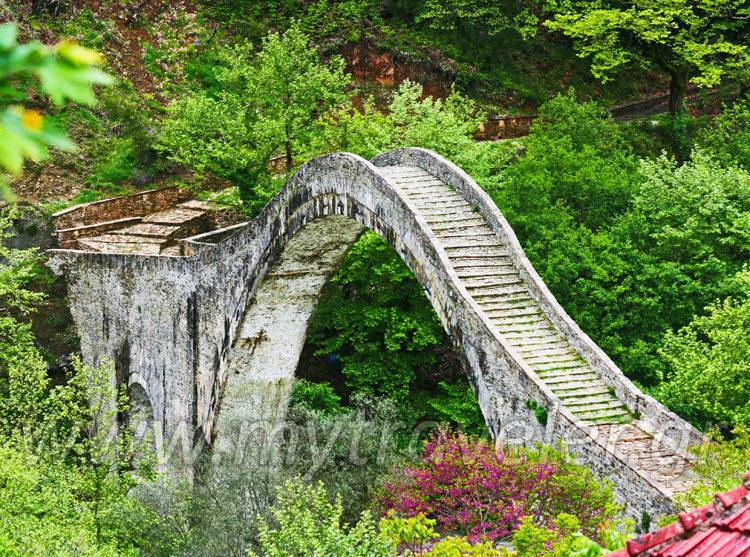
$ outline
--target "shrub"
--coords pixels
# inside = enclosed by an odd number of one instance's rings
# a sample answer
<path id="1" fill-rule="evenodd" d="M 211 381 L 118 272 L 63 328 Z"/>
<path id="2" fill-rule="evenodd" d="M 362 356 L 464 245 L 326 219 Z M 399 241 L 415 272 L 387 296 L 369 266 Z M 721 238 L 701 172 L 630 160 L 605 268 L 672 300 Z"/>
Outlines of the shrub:
<path id="1" fill-rule="evenodd" d="M 393 510 L 404 516 L 415 516 L 421 513 L 436 520 L 442 532 L 462 532 L 472 541 L 503 538 L 519 526 L 522 516 L 531 515 L 537 523 L 550 525 L 560 512 L 583 515 L 581 530 L 594 535 L 600 523 L 611 517 L 615 511 L 611 489 L 608 485 L 598 486 L 591 473 L 557 451 L 523 451 L 501 446 L 494 448 L 488 441 L 442 429 L 427 442 L 419 464 L 405 467 L 384 482 L 381 503 L 384 510 Z"/>
<path id="2" fill-rule="evenodd" d="M 562 211 L 576 223 L 595 230 L 611 222 L 614 217 L 628 209 L 638 182 L 637 162 L 624 140 L 622 132 L 614 125 L 605 109 L 594 103 L 578 103 L 573 91 L 554 98 L 540 107 L 539 117 L 525 143 L 527 148 L 524 156 L 509 169 L 500 206 L 505 210 L 510 209 L 525 231 L 526 222 L 532 225 L 542 216 L 551 212 Z"/>
<path id="3" fill-rule="evenodd" d="M 435 539 L 441 537 L 434 529 L 436 520 L 427 518 L 422 513 L 410 518 L 397 517 L 391 510 L 386 518 L 381 519 L 380 526 L 381 534 L 392 541 L 403 555 L 431 557 L 445 557 L 472 556 L 492 557 L 501 555 L 492 548 L 491 542 L 481 542 L 472 545 L 465 537 L 451 536 L 433 543 Z"/>
<path id="4" fill-rule="evenodd" d="M 715 494 L 719 492 L 725 492 L 735 488 L 740 485 L 744 476 L 750 467 L 750 427 L 743 425 L 735 427 L 729 434 L 723 434 L 717 430 L 712 430 L 710 434 L 717 442 L 692 447 L 691 451 L 697 458 L 693 470 L 700 474 L 700 480 L 694 484 L 681 500 L 687 508 L 696 508 L 712 502 Z"/>
<path id="5" fill-rule="evenodd" d="M 536 525 L 531 517 L 524 517 L 520 526 L 513 536 L 513 546 L 518 551 L 505 554 L 509 557 L 571 557 L 575 556 L 598 557 L 609 553 L 625 546 L 627 540 L 632 537 L 632 521 L 614 522 L 604 522 L 600 528 L 598 537 L 601 541 L 601 545 L 595 541 L 581 534 L 579 521 L 576 517 L 562 512 L 554 520 L 551 528 Z"/>
<path id="6" fill-rule="evenodd" d="M 304 408 L 310 410 L 315 410 L 327 414 L 337 413 L 343 411 L 341 404 L 341 398 L 335 392 L 329 383 L 317 383 L 301 379 L 296 379 L 293 385 L 292 393 L 290 403 L 292 407 Z"/>
<path id="7" fill-rule="evenodd" d="M 102 557 L 132 554 L 120 551 L 115 543 L 97 539 L 95 509 L 98 502 L 92 502 L 81 496 L 80 490 L 85 487 L 85 479 L 75 468 L 58 461 L 51 461 L 4 441 L 0 448 L 0 554 L 11 557 L 30 555 L 73 555 Z"/>
<path id="8" fill-rule="evenodd" d="M 701 149 L 706 150 L 714 157 L 726 166 L 739 166 L 750 171 L 750 107 L 745 100 L 724 109 L 716 119 L 700 133 L 697 139 L 697 143 Z"/>
<path id="9" fill-rule="evenodd" d="M 362 511 L 373 508 L 380 479 L 396 464 L 412 457 L 409 446 L 399 447 L 399 432 L 403 426 L 400 409 L 395 402 L 382 398 L 374 398 L 359 394 L 352 397 L 351 407 L 341 412 L 332 413 L 308 408 L 303 405 L 292 406 L 289 416 L 291 426 L 282 448 L 285 457 L 284 470 L 286 477 L 299 476 L 307 482 L 323 481 L 331 494 L 342 498 L 344 519 L 353 523 Z"/>
<path id="10" fill-rule="evenodd" d="M 356 525 L 348 527 L 342 524 L 342 515 L 343 511 L 340 498 L 333 503 L 329 502 L 322 484 L 307 486 L 298 480 L 286 482 L 283 489 L 279 492 L 277 501 L 272 510 L 274 525 L 262 520 L 260 527 L 260 535 L 262 554 L 267 557 L 325 557 L 332 555 L 354 557 L 393 557 L 394 551 L 392 543 L 377 531 L 376 524 L 369 513 L 364 511 Z"/>
<path id="11" fill-rule="evenodd" d="M 267 446 L 259 439 L 261 450 L 237 453 L 215 449 L 211 457 L 199 463 L 194 484 L 164 481 L 139 486 L 133 493 L 136 505 L 121 508 L 120 519 L 133 542 L 146 556 L 189 555 L 195 557 L 244 556 L 248 547 L 260 552 L 259 526 L 261 519 L 273 527 L 275 523 L 271 510 L 277 491 L 293 478 L 312 486 L 324 481 L 328 493 L 340 501 L 340 518 L 348 524 L 356 523 L 363 512 L 372 508 L 379 479 L 396 463 L 408 458 L 406 451 L 397 448 L 394 437 L 398 409 L 392 402 L 355 396 L 351 408 L 341 408 L 334 413 L 310 409 L 305 403 L 292 403 L 284 434 L 272 440 L 273 446 Z M 257 440 L 244 437 L 245 446 Z"/>

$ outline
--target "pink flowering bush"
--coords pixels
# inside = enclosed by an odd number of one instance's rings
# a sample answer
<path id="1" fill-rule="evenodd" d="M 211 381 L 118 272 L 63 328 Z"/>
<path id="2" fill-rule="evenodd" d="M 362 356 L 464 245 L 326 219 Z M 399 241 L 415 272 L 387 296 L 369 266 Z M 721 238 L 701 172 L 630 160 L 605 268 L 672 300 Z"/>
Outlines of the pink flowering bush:
<path id="1" fill-rule="evenodd" d="M 494 540 L 508 536 L 520 525 L 522 517 L 527 516 L 537 524 L 554 527 L 554 518 L 562 512 L 578 517 L 583 534 L 596 537 L 599 524 L 612 517 L 616 511 L 610 485 L 598 483 L 589 470 L 577 464 L 562 452 L 550 449 L 527 451 L 492 444 L 486 440 L 441 429 L 426 443 L 420 463 L 397 470 L 384 482 L 380 503 L 385 512 L 392 510 L 401 516 L 410 517 L 421 513 L 437 521 L 438 528 L 445 533 L 460 532 L 474 542 L 483 539 Z"/>

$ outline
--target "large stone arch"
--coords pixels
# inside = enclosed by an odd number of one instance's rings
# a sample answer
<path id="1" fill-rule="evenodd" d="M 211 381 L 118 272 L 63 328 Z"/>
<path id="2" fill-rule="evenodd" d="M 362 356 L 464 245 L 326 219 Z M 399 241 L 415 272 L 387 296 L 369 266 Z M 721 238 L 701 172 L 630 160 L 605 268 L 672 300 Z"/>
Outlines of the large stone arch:
<path id="1" fill-rule="evenodd" d="M 419 281 L 453 342 L 460 348 L 488 428 L 493 436 L 552 443 L 561 441 L 599 473 L 614 478 L 620 497 L 634 513 L 671 511 L 671 497 L 683 484 L 686 444 L 704 440 L 700 433 L 634 386 L 562 309 L 531 266 L 507 221 L 485 193 L 465 173 L 436 154 L 420 149 L 397 149 L 368 161 L 346 152 L 323 156 L 306 163 L 253 221 L 184 240 L 185 257 L 107 254 L 56 250 L 51 265 L 67 274 L 73 314 L 88 363 L 115 358 L 142 375 L 153 403 L 154 417 L 169 446 L 181 445 L 188 453 L 201 442 L 209 444 L 223 423 L 248 417 L 273 420 L 273 410 L 283 407 L 284 388 L 273 388 L 289 380 L 321 287 L 364 227 L 376 231 L 397 251 Z M 581 389 L 596 411 L 573 407 L 559 387 L 561 380 L 565 389 Z M 672 475 L 654 471 L 664 463 L 651 455 L 668 454 L 676 471 Z M 608 424 L 606 416 L 620 412 L 627 422 Z"/>

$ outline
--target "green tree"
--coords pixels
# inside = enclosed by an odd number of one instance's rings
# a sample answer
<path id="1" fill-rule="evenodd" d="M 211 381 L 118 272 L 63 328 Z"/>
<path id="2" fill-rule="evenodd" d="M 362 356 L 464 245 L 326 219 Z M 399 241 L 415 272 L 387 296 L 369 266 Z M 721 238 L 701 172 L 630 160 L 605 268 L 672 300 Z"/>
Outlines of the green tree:
<path id="1" fill-rule="evenodd" d="M 47 157 L 49 145 L 60 149 L 72 150 L 74 146 L 61 130 L 52 125 L 39 111 L 24 109 L 21 105 L 27 96 L 25 89 L 31 76 L 37 78 L 41 92 L 59 106 L 67 100 L 83 104 L 93 105 L 95 101 L 92 85 L 110 83 L 112 78 L 94 66 L 102 62 L 101 55 L 67 40 L 62 41 L 51 47 L 35 42 L 22 45 L 17 43 L 17 29 L 13 24 L 0 25 L 0 187 L 6 197 L 10 195 L 3 171 L 17 176 L 22 170 L 25 158 L 38 161 Z"/>
<path id="2" fill-rule="evenodd" d="M 516 31 L 526 38 L 534 34 L 539 17 L 540 3 L 532 0 L 523 0 L 519 2 L 496 1 L 490 0 L 426 0 L 425 5 L 418 17 L 422 20 L 428 20 L 434 28 L 455 32 L 471 30 L 490 37 L 494 37 L 509 31 Z"/>
<path id="3" fill-rule="evenodd" d="M 737 299 L 730 298 L 708 307 L 708 314 L 697 318 L 689 325 L 676 332 L 667 333 L 661 352 L 668 363 L 668 370 L 661 385 L 656 392 L 660 399 L 672 408 L 702 425 L 709 421 L 738 426 L 750 426 L 750 271 L 743 271 L 738 277 L 743 289 L 743 295 Z"/>
<path id="4" fill-rule="evenodd" d="M 287 173 L 293 168 L 293 157 L 299 146 L 307 144 L 314 122 L 345 99 L 344 90 L 351 80 L 344 72 L 344 60 L 337 56 L 325 64 L 321 64 L 319 56 L 310 45 L 310 37 L 294 26 L 282 34 L 272 33 L 264 39 L 263 46 L 252 67 L 235 65 L 227 77 L 230 81 L 248 84 L 248 98 L 257 99 L 256 109 L 262 114 L 262 123 L 268 135 L 274 138 L 283 149 L 286 160 Z"/>
<path id="5" fill-rule="evenodd" d="M 591 58 L 592 74 L 606 81 L 615 72 L 630 64 L 637 64 L 645 68 L 656 68 L 667 74 L 670 80 L 670 113 L 674 116 L 684 115 L 687 86 L 690 82 L 706 87 L 718 85 L 724 76 L 740 74 L 750 68 L 750 53 L 746 38 L 750 5 L 746 0 L 659 0 L 647 2 L 623 2 L 619 0 L 587 1 L 574 0 L 570 2 L 548 2 L 547 7 L 553 16 L 544 23 L 551 30 L 560 32 L 573 40 L 580 56 Z"/>
<path id="6" fill-rule="evenodd" d="M 251 45 L 245 44 L 223 50 L 219 62 L 224 66 L 217 72 L 218 92 L 201 91 L 173 103 L 162 131 L 161 143 L 172 159 L 230 180 L 238 186 L 244 202 L 251 208 L 261 208 L 274 189 L 269 184 L 269 163 L 274 154 L 283 153 L 288 173 L 293 169 L 295 154 L 306 151 L 316 121 L 344 100 L 349 78 L 343 73 L 344 61 L 337 57 L 324 64 L 307 36 L 295 26 L 281 34 L 273 33 L 267 36 L 259 53 L 254 54 Z"/>
<path id="7" fill-rule="evenodd" d="M 575 222 L 594 232 L 612 221 L 614 217 L 627 211 L 632 204 L 632 197 L 638 186 L 637 163 L 619 128 L 615 125 L 607 111 L 595 103 L 582 103 L 577 101 L 573 90 L 565 94 L 559 95 L 540 107 L 538 120 L 534 124 L 527 140 L 525 154 L 507 173 L 498 206 L 512 213 L 516 219 L 513 224 L 524 229 L 526 220 L 536 226 L 541 216 L 561 210 Z"/>

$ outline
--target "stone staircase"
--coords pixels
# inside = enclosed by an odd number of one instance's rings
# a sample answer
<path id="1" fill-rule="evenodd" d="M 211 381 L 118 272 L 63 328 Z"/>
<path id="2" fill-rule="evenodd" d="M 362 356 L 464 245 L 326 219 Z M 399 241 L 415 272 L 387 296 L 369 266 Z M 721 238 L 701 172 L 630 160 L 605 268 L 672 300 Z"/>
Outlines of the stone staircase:
<path id="1" fill-rule="evenodd" d="M 615 392 L 568 342 L 545 315 L 527 288 L 501 240 L 474 207 L 454 189 L 420 167 L 398 166 L 383 166 L 378 169 L 404 193 L 416 211 L 424 218 L 444 249 L 456 273 L 469 293 L 504 338 L 510 343 L 525 362 L 551 390 L 565 408 L 589 426 L 595 428 L 620 457 L 630 462 L 672 493 L 683 491 L 690 482 L 689 462 L 685 454 L 677 454 L 638 426 L 639 417 L 615 396 Z"/>
<path id="2" fill-rule="evenodd" d="M 191 200 L 163 210 L 144 216 L 139 222 L 99 235 L 78 239 L 79 246 L 87 251 L 146 255 L 169 255 L 176 256 L 183 255 L 178 240 L 204 232 L 212 228 L 210 215 L 216 211 L 216 206 L 208 202 Z"/>

